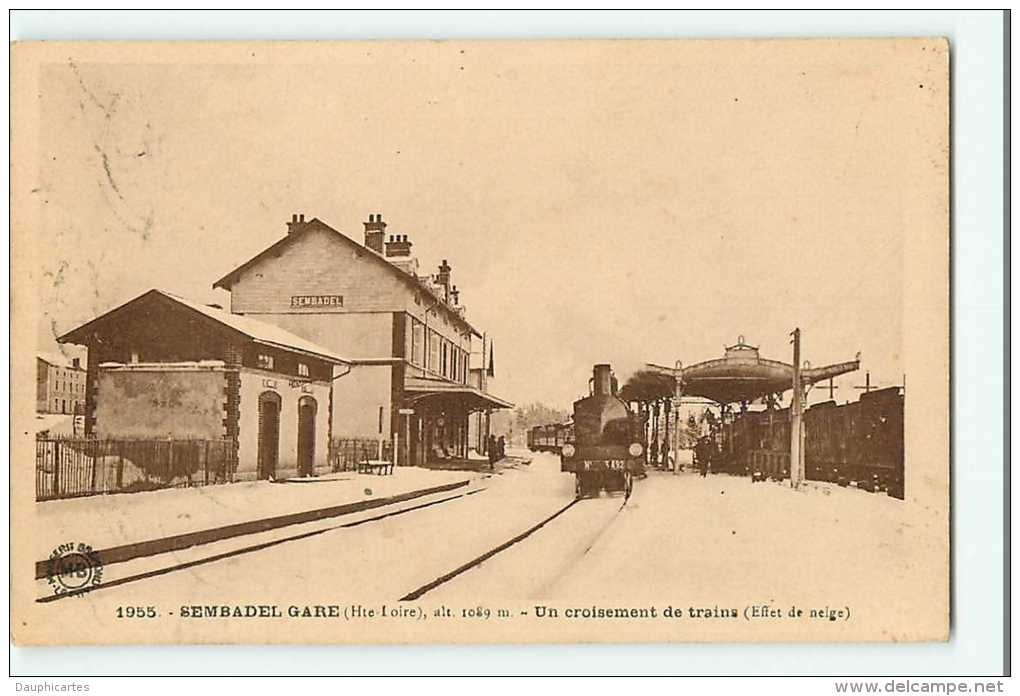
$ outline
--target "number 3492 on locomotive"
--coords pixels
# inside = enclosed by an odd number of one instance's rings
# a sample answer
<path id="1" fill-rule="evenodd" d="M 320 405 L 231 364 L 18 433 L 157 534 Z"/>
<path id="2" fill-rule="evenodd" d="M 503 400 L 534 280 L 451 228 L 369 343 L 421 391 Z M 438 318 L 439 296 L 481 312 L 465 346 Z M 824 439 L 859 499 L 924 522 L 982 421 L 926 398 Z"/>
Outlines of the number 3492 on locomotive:
<path id="1" fill-rule="evenodd" d="M 627 461 L 615 459 L 613 460 L 581 460 L 581 469 L 584 471 L 601 471 L 605 470 L 614 471 L 623 471 L 627 469 Z"/>

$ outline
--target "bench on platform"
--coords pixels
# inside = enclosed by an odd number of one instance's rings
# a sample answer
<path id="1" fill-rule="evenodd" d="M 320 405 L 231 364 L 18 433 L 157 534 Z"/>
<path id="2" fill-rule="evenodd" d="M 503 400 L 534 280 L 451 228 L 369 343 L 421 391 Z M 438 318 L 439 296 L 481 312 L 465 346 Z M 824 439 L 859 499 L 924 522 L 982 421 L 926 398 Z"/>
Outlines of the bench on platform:
<path id="1" fill-rule="evenodd" d="M 393 474 L 393 462 L 382 460 L 364 460 L 358 465 L 358 473 L 365 473 L 381 475 L 388 475 Z"/>

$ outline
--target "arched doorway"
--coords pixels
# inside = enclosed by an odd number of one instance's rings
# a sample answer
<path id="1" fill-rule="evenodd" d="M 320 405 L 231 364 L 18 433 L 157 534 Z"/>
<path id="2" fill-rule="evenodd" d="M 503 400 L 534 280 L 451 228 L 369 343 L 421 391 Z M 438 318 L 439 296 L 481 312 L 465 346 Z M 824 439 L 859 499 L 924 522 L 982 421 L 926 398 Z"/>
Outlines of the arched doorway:
<path id="1" fill-rule="evenodd" d="M 263 481 L 275 476 L 279 457 L 280 412 L 282 401 L 281 397 L 274 392 L 264 392 L 259 397 L 258 463 L 258 478 Z"/>
<path id="2" fill-rule="evenodd" d="M 299 400 L 298 407 L 297 463 L 297 470 L 298 476 L 303 477 L 311 476 L 314 468 L 315 448 L 315 431 L 317 408 L 317 402 L 313 397 L 304 396 Z"/>

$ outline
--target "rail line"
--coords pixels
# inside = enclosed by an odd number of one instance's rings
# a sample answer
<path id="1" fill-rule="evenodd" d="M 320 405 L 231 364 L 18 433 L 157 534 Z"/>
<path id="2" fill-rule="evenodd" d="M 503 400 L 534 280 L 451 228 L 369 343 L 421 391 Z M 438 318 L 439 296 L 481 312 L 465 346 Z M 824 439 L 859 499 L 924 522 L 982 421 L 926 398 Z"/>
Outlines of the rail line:
<path id="1" fill-rule="evenodd" d="M 451 571 L 405 595 L 398 601 L 412 601 L 441 586 L 506 550 L 523 541 L 572 508 L 582 500 L 576 498 L 568 504 L 540 522 L 518 535 Z M 597 540 L 605 532 L 604 528 L 583 551 L 582 555 L 588 552 Z M 629 498 L 625 498 L 623 503 L 612 517 L 611 521 L 621 512 L 626 505 Z"/>
<path id="2" fill-rule="evenodd" d="M 36 603 L 47 603 L 87 593 L 94 592 L 215 562 L 229 558 L 266 549 L 286 543 L 312 537 L 336 530 L 355 527 L 469 497 L 488 489 L 483 487 L 443 498 L 384 512 L 371 517 L 329 526 L 259 543 L 170 566 L 143 572 L 104 582 L 94 587 L 68 591 L 64 593 L 44 596 L 36 599 Z"/>

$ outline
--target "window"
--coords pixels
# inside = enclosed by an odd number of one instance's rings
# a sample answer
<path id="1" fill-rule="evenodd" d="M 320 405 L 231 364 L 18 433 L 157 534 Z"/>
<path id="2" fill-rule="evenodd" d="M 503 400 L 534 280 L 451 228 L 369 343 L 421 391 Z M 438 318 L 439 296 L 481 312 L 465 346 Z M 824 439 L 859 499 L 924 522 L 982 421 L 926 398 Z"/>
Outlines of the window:
<path id="1" fill-rule="evenodd" d="M 412 338 L 413 343 L 411 357 L 413 363 L 423 367 L 424 363 L 424 326 L 419 322 L 413 321 Z"/>
<path id="2" fill-rule="evenodd" d="M 270 370 L 274 370 L 274 357 L 270 355 L 266 354 L 257 354 L 257 367 L 261 369 Z"/>
<path id="3" fill-rule="evenodd" d="M 297 368 L 298 375 L 304 377 L 309 377 L 310 373 L 308 364 L 302 363 L 298 363 Z"/>
<path id="4" fill-rule="evenodd" d="M 441 337 L 435 332 L 430 330 L 429 335 L 429 352 L 427 369 L 436 372 L 439 367 L 439 355 Z"/>

